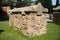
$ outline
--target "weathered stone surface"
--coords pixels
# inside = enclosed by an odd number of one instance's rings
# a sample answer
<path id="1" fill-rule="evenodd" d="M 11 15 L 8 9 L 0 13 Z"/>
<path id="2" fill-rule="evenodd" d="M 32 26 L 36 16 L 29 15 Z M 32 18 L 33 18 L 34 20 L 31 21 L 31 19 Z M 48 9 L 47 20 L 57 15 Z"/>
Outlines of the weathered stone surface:
<path id="1" fill-rule="evenodd" d="M 20 14 L 16 13 L 18 14 L 14 14 L 12 13 L 14 9 L 11 11 L 9 12 L 13 14 L 14 15 L 9 14 L 9 25 L 14 27 L 17 28 L 21 29 L 22 33 L 27 36 L 31 37 L 32 36 L 38 36 L 46 33 L 47 29 L 46 28 L 47 23 L 46 16 L 42 13 L 44 8 L 40 5 L 42 4 L 39 5 L 32 9 L 35 9 L 33 10 L 31 9 L 33 11 L 37 11 L 37 13 L 29 13 L 27 10 L 29 9 L 26 10 L 25 10 L 27 7 L 24 9 L 24 11 L 22 10 L 21 12 L 23 13 Z M 25 11 L 26 11 L 30 14 L 27 14 L 24 12 Z M 37 8 L 40 6 L 41 6 L 41 8 Z M 30 9 L 32 7 L 28 8 Z M 15 12 L 17 12 L 16 9 Z M 42 14 L 37 14 L 40 13 Z M 20 9 L 21 11 L 21 8 Z M 18 10 L 18 9 L 17 8 L 17 10 Z M 29 10 L 29 11 L 30 11 L 31 10 Z M 40 11 L 40 12 L 39 13 L 39 11 Z"/>

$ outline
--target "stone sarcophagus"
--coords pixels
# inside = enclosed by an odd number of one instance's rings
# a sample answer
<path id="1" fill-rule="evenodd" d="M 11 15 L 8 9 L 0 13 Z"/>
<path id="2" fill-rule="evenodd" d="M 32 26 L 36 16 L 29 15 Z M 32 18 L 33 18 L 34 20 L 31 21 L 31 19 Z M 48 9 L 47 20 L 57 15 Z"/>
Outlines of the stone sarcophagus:
<path id="1" fill-rule="evenodd" d="M 46 17 L 43 13 L 43 12 L 45 8 L 39 3 L 38 5 L 28 6 L 29 7 L 16 8 L 11 10 L 10 9 L 8 13 L 9 15 L 9 25 L 14 27 L 15 28 L 16 28 L 22 31 L 23 34 L 30 37 L 32 36 L 36 36 L 41 35 L 46 33 L 47 29 L 46 30 L 47 21 Z"/>

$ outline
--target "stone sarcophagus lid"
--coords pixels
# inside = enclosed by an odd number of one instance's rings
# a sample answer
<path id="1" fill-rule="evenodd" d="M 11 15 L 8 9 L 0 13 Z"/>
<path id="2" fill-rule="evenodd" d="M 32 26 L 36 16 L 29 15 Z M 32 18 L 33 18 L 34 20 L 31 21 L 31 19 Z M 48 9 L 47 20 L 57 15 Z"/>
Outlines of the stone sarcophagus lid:
<path id="1" fill-rule="evenodd" d="M 43 13 L 43 12 L 45 8 L 39 3 L 40 4 L 36 5 L 25 7 L 19 8 L 15 8 L 11 10 L 10 9 L 8 13 L 9 15 L 9 25 L 14 27 L 15 28 L 16 28 L 22 31 L 23 34 L 30 37 L 33 36 L 38 36 L 46 33 L 47 29 L 46 31 L 47 20 L 46 17 Z"/>

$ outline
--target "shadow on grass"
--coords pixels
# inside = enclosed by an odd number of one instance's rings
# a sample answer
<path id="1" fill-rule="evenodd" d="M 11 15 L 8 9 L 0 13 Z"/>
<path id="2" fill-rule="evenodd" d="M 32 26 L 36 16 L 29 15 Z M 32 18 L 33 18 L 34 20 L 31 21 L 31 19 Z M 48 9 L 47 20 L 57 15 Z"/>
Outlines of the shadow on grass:
<path id="1" fill-rule="evenodd" d="M 54 22 L 46 22 L 49 23 L 53 23 L 59 26 L 60 26 L 60 22 L 56 22 L 52 21 Z"/>
<path id="2" fill-rule="evenodd" d="M 8 21 L 10 19 L 1 19 L 0 22 L 3 21 Z"/>
<path id="3" fill-rule="evenodd" d="M 52 22 L 46 22 L 49 23 L 54 23 Z"/>
<path id="4" fill-rule="evenodd" d="M 5 31 L 0 29 L 0 34 L 3 32 Z"/>
<path id="5" fill-rule="evenodd" d="M 60 22 L 52 22 L 55 24 L 59 26 L 60 26 Z"/>

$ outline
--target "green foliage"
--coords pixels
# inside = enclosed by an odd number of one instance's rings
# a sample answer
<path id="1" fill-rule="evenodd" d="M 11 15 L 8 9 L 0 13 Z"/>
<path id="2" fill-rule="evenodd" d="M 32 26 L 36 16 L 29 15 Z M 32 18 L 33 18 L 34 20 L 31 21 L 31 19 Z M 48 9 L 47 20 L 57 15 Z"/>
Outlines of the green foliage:
<path id="1" fill-rule="evenodd" d="M 24 7 L 26 4 L 26 2 L 22 1 L 24 2 L 17 2 L 17 6 L 15 7 Z"/>
<path id="2" fill-rule="evenodd" d="M 29 5 L 31 5 L 32 2 L 33 4 L 32 0 L 24 0 L 20 2 L 15 3 L 17 5 L 15 6 L 12 4 L 15 2 L 11 2 L 11 0 L 2 0 L 3 3 L 2 4 L 3 6 L 7 5 L 8 7 L 8 5 L 12 8 L 17 7 L 21 7 Z M 38 0 L 35 2 L 39 3 L 37 2 L 41 2 L 44 7 L 48 8 L 50 13 L 52 13 L 52 1 L 50 0 Z"/>
<path id="3" fill-rule="evenodd" d="M 52 9 L 53 11 L 52 6 L 52 1 L 50 0 L 38 0 L 38 2 L 41 2 L 44 7 L 48 8 L 50 13 L 52 13 Z"/>

